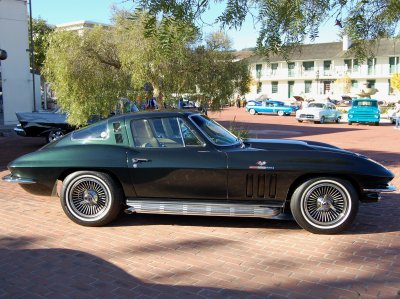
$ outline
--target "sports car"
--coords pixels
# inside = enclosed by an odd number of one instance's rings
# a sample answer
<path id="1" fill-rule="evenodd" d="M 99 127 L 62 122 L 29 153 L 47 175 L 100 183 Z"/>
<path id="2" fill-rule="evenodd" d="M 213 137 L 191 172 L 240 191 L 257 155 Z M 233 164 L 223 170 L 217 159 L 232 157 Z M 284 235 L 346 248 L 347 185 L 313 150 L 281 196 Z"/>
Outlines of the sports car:
<path id="1" fill-rule="evenodd" d="M 8 168 L 11 173 L 3 178 L 4 182 L 19 183 L 25 190 L 34 194 L 45 195 L 59 194 L 63 210 L 72 221 L 85 226 L 103 226 L 116 219 L 122 208 L 127 213 L 140 213 L 279 218 L 289 215 L 303 228 L 313 233 L 330 234 L 338 233 L 348 228 L 356 217 L 359 202 L 377 202 L 381 192 L 388 192 L 396 190 L 390 183 L 395 175 L 382 165 L 364 156 L 321 142 L 265 139 L 239 139 L 213 120 L 197 112 L 161 112 L 146 112 L 116 116 L 70 133 L 34 152 L 23 156 L 9 163 Z"/>

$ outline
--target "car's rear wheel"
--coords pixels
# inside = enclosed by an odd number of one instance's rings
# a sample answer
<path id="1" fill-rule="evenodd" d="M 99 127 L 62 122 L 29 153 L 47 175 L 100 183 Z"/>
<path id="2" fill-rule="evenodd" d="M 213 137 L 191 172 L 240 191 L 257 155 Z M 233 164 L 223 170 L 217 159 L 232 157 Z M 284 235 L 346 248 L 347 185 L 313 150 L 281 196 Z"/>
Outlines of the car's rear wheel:
<path id="1" fill-rule="evenodd" d="M 310 232 L 320 234 L 333 234 L 341 232 L 349 227 L 355 219 L 358 209 L 358 195 L 355 189 L 349 182 L 345 180 L 327 177 L 308 179 L 297 187 L 292 196 L 290 206 L 294 218 L 299 225 Z"/>
<path id="2" fill-rule="evenodd" d="M 325 117 L 323 116 L 321 116 L 319 124 L 320 123 L 321 124 L 325 123 Z"/>
<path id="3" fill-rule="evenodd" d="M 277 112 L 278 116 L 283 116 L 285 114 L 284 111 L 280 110 Z"/>
<path id="4" fill-rule="evenodd" d="M 60 199 L 63 210 L 70 219 L 76 223 L 86 226 L 100 226 L 108 224 L 117 217 L 122 207 L 123 192 L 120 187 L 108 174 L 92 171 L 78 171 L 67 176 L 63 183 Z"/>
<path id="5" fill-rule="evenodd" d="M 46 136 L 46 142 L 49 143 L 50 143 L 60 138 L 65 135 L 61 129 L 57 129 L 50 131 Z"/>
<path id="6" fill-rule="evenodd" d="M 249 110 L 249 113 L 252 115 L 254 115 L 258 112 L 254 111 L 256 110 L 252 108 L 252 109 Z"/>
<path id="7" fill-rule="evenodd" d="M 348 125 L 352 125 L 352 122 L 348 122 Z"/>
<path id="8" fill-rule="evenodd" d="M 375 122 L 374 124 L 375 126 L 379 126 L 380 123 L 379 122 Z"/>
<path id="9" fill-rule="evenodd" d="M 335 120 L 336 123 L 339 123 L 341 119 L 341 117 L 337 117 Z"/>
<path id="10" fill-rule="evenodd" d="M 298 118 L 298 122 L 301 123 L 304 121 L 299 119 Z"/>

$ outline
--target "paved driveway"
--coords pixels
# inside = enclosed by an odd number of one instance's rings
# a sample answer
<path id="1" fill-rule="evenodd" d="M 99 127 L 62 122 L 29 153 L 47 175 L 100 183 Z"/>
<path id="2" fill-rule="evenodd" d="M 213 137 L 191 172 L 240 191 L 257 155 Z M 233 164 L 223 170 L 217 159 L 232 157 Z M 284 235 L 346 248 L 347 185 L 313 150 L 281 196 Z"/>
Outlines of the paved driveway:
<path id="1" fill-rule="evenodd" d="M 342 235 L 328 236 L 313 235 L 301 229 L 292 221 L 206 217 L 146 215 L 122 216 L 112 225 L 100 228 L 86 228 L 72 223 L 63 213 L 57 198 L 31 196 L 16 185 L 0 183 L 0 297 L 9 298 L 188 298 L 400 298 L 400 194 L 396 193 L 384 197 L 380 203 L 361 205 L 360 212 L 352 229 Z M 222 113 L 211 115 L 228 125 L 235 118 L 235 125 L 245 128 L 258 137 L 304 139 L 323 141 L 368 155 L 379 161 L 396 173 L 395 183 L 400 190 L 400 131 L 394 130 L 389 124 L 378 127 L 340 124 L 298 124 L 293 117 L 252 116 L 236 108 L 229 108 Z M 6 175 L 5 164 L 23 152 L 32 151 L 40 146 L 42 140 L 33 138 L 0 137 L 0 176 Z"/>

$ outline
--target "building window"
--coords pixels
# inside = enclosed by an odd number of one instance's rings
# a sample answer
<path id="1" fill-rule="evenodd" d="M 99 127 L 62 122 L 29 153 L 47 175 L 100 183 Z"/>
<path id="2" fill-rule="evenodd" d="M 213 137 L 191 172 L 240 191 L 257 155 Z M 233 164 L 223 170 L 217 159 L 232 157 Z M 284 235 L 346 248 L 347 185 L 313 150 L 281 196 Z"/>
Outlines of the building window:
<path id="1" fill-rule="evenodd" d="M 294 81 L 288 81 L 288 97 L 291 98 L 294 94 Z"/>
<path id="2" fill-rule="evenodd" d="M 359 66 L 358 59 L 353 59 L 353 70 L 354 72 L 358 72 L 359 70 Z"/>
<path id="3" fill-rule="evenodd" d="M 312 82 L 313 81 L 305 81 L 305 93 L 309 93 L 311 92 Z"/>
<path id="4" fill-rule="evenodd" d="M 308 72 L 309 71 L 313 71 L 314 69 L 314 61 L 306 61 L 304 62 L 303 63 L 303 67 L 304 71 Z"/>
<path id="5" fill-rule="evenodd" d="M 344 63 L 346 67 L 346 71 L 349 73 L 356 72 L 358 72 L 359 68 L 358 60 L 356 59 L 346 59 L 345 58 Z"/>
<path id="6" fill-rule="evenodd" d="M 323 65 L 324 67 L 324 75 L 331 75 L 330 70 L 331 72 L 331 67 L 332 61 L 330 60 L 328 61 L 324 61 Z"/>
<path id="7" fill-rule="evenodd" d="M 272 87 L 271 90 L 271 91 L 273 94 L 278 93 L 278 82 L 276 81 L 275 81 L 271 82 Z"/>
<path id="8" fill-rule="evenodd" d="M 375 86 L 376 80 L 367 80 L 367 88 L 375 88 Z"/>
<path id="9" fill-rule="evenodd" d="M 256 77 L 259 78 L 261 77 L 262 73 L 262 64 L 256 64 Z"/>
<path id="10" fill-rule="evenodd" d="M 288 75 L 289 77 L 293 77 L 295 74 L 295 64 L 294 62 L 290 62 L 289 64 L 288 62 Z"/>
<path id="11" fill-rule="evenodd" d="M 399 69 L 398 65 L 399 67 L 399 57 L 389 57 L 390 73 L 391 74 L 398 72 Z"/>
<path id="12" fill-rule="evenodd" d="M 272 63 L 271 66 L 271 75 L 275 75 L 277 74 L 278 64 L 279 63 Z"/>
<path id="13" fill-rule="evenodd" d="M 358 81 L 356 80 L 351 80 L 351 87 L 354 88 L 358 88 Z"/>
<path id="14" fill-rule="evenodd" d="M 257 94 L 260 93 L 261 93 L 262 89 L 262 82 L 258 82 L 257 85 Z"/>
<path id="15" fill-rule="evenodd" d="M 375 74 L 375 68 L 376 62 L 376 58 L 370 58 L 367 60 L 368 70 L 368 75 L 372 75 Z"/>

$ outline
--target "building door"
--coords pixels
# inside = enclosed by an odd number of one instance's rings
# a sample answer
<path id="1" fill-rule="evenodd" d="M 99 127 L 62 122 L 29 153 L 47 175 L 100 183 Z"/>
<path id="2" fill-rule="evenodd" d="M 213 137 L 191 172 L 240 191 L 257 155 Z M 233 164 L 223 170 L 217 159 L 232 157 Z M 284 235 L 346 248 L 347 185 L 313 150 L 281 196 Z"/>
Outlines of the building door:
<path id="1" fill-rule="evenodd" d="M 294 94 L 294 81 L 288 81 L 288 97 L 291 98 Z"/>
<path id="2" fill-rule="evenodd" d="M 330 92 L 331 88 L 331 81 L 325 81 L 323 82 L 324 86 L 324 90 L 323 93 L 326 94 Z"/>

